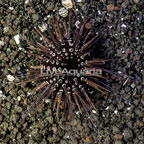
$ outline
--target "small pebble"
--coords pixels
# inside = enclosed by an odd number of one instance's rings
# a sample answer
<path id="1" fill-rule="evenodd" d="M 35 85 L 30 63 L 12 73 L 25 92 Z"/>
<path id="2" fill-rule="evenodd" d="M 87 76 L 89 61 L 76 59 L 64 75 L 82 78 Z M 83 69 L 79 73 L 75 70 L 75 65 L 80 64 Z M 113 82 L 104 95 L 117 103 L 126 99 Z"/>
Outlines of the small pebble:
<path id="1" fill-rule="evenodd" d="M 15 78 L 11 75 L 7 75 L 7 79 L 12 82 L 12 80 L 13 82 Z"/>
<path id="2" fill-rule="evenodd" d="M 29 0 L 25 0 L 25 4 L 28 4 L 29 2 Z"/>
<path id="3" fill-rule="evenodd" d="M 78 115 L 80 112 L 81 111 L 77 111 L 76 114 Z"/>
<path id="4" fill-rule="evenodd" d="M 87 24 L 86 22 L 85 28 L 90 29 L 92 28 L 92 24 L 88 22 Z"/>
<path id="5" fill-rule="evenodd" d="M 114 126 L 113 126 L 112 130 L 113 128 L 113 133 L 116 134 L 120 132 L 120 129 L 118 127 Z"/>
<path id="6" fill-rule="evenodd" d="M 109 11 L 113 11 L 115 8 L 115 6 L 113 4 L 109 4 L 108 6 L 107 4 L 107 8 Z"/>
<path id="7" fill-rule="evenodd" d="M 139 120 L 137 120 L 136 123 L 139 127 L 143 127 L 144 125 L 144 123 Z"/>
<path id="8" fill-rule="evenodd" d="M 22 107 L 17 106 L 16 105 L 15 110 L 20 113 L 21 111 L 22 113 Z"/>
<path id="9" fill-rule="evenodd" d="M 59 9 L 59 15 L 63 17 L 66 17 L 68 14 L 68 10 L 67 9 L 63 7 L 64 8 Z"/>
<path id="10" fill-rule="evenodd" d="M 17 48 L 20 50 L 22 50 L 22 47 Z"/>
<path id="11" fill-rule="evenodd" d="M 0 46 L 4 46 L 4 41 L 1 41 L 0 39 Z"/>
<path id="12" fill-rule="evenodd" d="M 37 14 L 33 14 L 32 16 L 33 22 L 35 22 L 39 20 L 39 15 Z"/>
<path id="13" fill-rule="evenodd" d="M 22 134 L 20 131 L 17 135 L 17 139 L 19 140 L 20 138 L 21 140 Z"/>
<path id="14" fill-rule="evenodd" d="M 139 0 L 134 0 L 134 1 L 136 4 L 139 3 Z"/>
<path id="15" fill-rule="evenodd" d="M 73 6 L 72 1 L 70 0 L 62 0 L 62 5 L 66 8 L 72 8 Z"/>
<path id="16" fill-rule="evenodd" d="M 126 28 L 127 26 L 125 24 L 121 24 L 121 27 Z"/>
<path id="17" fill-rule="evenodd" d="M 52 127 L 53 132 L 56 133 L 57 131 L 57 127 Z"/>
<path id="18" fill-rule="evenodd" d="M 11 105 L 11 103 L 7 102 L 6 101 L 6 105 L 7 109 L 10 109 Z"/>
<path id="19" fill-rule="evenodd" d="M 52 101 L 50 99 L 46 99 L 45 102 L 46 103 L 50 103 Z"/>
<path id="20" fill-rule="evenodd" d="M 131 88 L 134 88 L 135 86 L 135 84 L 133 82 L 131 85 Z"/>
<path id="21" fill-rule="evenodd" d="M 119 103 L 118 105 L 118 109 L 121 110 L 124 108 L 124 103 Z"/>
<path id="22" fill-rule="evenodd" d="M 18 101 L 21 101 L 21 97 L 19 95 L 17 98 Z"/>
<path id="23" fill-rule="evenodd" d="M 10 10 L 14 10 L 14 8 L 13 7 L 9 7 Z"/>
<path id="24" fill-rule="evenodd" d="M 0 91 L 0 99 L 4 100 L 6 97 L 6 96 L 2 94 L 2 91 Z"/>
<path id="25" fill-rule="evenodd" d="M 77 0 L 77 2 L 82 2 L 82 0 Z"/>
<path id="26" fill-rule="evenodd" d="M 67 144 L 67 142 L 65 140 L 61 139 L 60 142 L 60 144 Z"/>
<path id="27" fill-rule="evenodd" d="M 123 8 L 126 8 L 127 6 L 126 2 L 123 2 L 122 5 Z"/>
<path id="28" fill-rule="evenodd" d="M 116 115 L 118 112 L 117 108 L 114 112 Z"/>
<path id="29" fill-rule="evenodd" d="M 28 100 L 24 99 L 24 104 L 27 105 L 27 101 Z"/>
<path id="30" fill-rule="evenodd" d="M 7 33 L 9 29 L 8 27 L 4 27 L 4 33 Z"/>
<path id="31" fill-rule="evenodd" d="M 128 141 L 128 140 L 133 138 L 133 134 L 131 129 L 127 128 L 125 129 L 124 130 L 123 135 L 125 140 Z"/>
<path id="32" fill-rule="evenodd" d="M 5 22 L 3 18 L 1 21 L 0 21 L 2 25 L 6 23 Z"/>
<path id="33" fill-rule="evenodd" d="M 89 136 L 86 137 L 86 142 L 89 143 L 93 142 L 92 141 L 92 138 Z"/>
<path id="34" fill-rule="evenodd" d="M 48 118 L 47 119 L 50 124 L 53 124 L 53 117 L 52 116 L 48 116 Z"/>
<path id="35" fill-rule="evenodd" d="M 14 39 L 17 45 L 20 44 L 20 40 L 19 37 L 20 39 L 19 34 L 18 34 L 14 36 Z"/>
<path id="36" fill-rule="evenodd" d="M 40 27 L 39 25 L 39 29 L 43 32 L 47 30 L 47 24 L 45 23 L 44 25 L 43 23 Z"/>
<path id="37" fill-rule="evenodd" d="M 122 139 L 123 136 L 119 134 L 115 134 L 114 137 L 114 139 Z"/>
<path id="38" fill-rule="evenodd" d="M 122 141 L 116 140 L 114 144 L 123 144 Z"/>
<path id="39" fill-rule="evenodd" d="M 92 110 L 92 113 L 96 114 L 97 113 L 96 110 Z"/>
<path id="40" fill-rule="evenodd" d="M 80 26 L 80 21 L 76 21 L 75 24 L 76 28 L 79 28 Z"/>

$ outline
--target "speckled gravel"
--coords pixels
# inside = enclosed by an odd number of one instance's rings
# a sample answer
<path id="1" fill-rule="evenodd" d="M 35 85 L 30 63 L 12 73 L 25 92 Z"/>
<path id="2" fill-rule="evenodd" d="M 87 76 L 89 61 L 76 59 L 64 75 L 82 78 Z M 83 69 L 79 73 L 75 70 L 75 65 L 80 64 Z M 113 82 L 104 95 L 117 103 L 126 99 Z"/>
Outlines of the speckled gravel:
<path id="1" fill-rule="evenodd" d="M 93 32 L 99 31 L 103 27 L 106 31 L 107 38 L 104 43 L 102 51 L 104 56 L 112 60 L 109 66 L 113 71 L 120 73 L 123 77 L 120 81 L 111 80 L 111 85 L 115 90 L 117 92 L 102 96 L 99 94 L 93 96 L 93 100 L 98 111 L 98 114 L 91 113 L 90 116 L 84 115 L 80 115 L 75 108 L 75 119 L 73 125 L 69 122 L 61 118 L 59 123 L 56 122 L 55 113 L 52 109 L 52 99 L 50 99 L 40 108 L 36 114 L 25 117 L 24 112 L 32 102 L 39 94 L 37 93 L 29 98 L 27 94 L 37 83 L 24 84 L 19 87 L 15 83 L 28 76 L 30 66 L 38 63 L 38 61 L 26 53 L 26 44 L 21 38 L 25 36 L 30 39 L 38 40 L 39 39 L 34 30 L 34 26 L 42 27 L 44 24 L 50 25 L 50 18 L 56 13 L 59 17 L 61 23 L 63 18 L 59 15 L 59 10 L 63 8 L 61 1 L 45 0 L 39 0 L 35 1 L 29 0 L 10 1 L 6 0 L 5 1 L 1 0 L 0 3 L 0 143 L 4 144 L 8 143 L 45 144 L 49 143 L 52 144 L 56 143 L 61 144 L 114 144 L 144 144 L 144 24 L 144 0 L 98 0 L 100 1 L 90 0 L 73 1 L 73 22 L 80 19 L 81 15 L 89 19 L 87 27 L 95 26 Z M 62 117 L 63 112 L 59 113 Z"/>

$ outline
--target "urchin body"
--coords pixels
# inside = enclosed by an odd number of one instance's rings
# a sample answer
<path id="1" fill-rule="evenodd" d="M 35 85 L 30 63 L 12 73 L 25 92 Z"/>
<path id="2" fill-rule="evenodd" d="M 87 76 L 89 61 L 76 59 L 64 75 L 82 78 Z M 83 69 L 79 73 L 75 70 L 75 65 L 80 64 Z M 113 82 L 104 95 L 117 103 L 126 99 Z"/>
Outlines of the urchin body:
<path id="1" fill-rule="evenodd" d="M 34 28 L 37 32 L 43 39 L 43 43 L 36 42 L 32 42 L 28 41 L 28 44 L 33 45 L 27 48 L 37 52 L 37 54 L 29 53 L 42 61 L 42 65 L 38 66 L 32 66 L 31 76 L 30 76 L 29 80 L 20 83 L 35 81 L 39 81 L 41 83 L 31 91 L 29 95 L 41 89 L 42 92 L 32 105 L 32 109 L 33 108 L 44 101 L 46 99 L 51 96 L 52 93 L 54 93 L 56 97 L 53 105 L 56 110 L 56 114 L 57 120 L 59 115 L 60 105 L 62 99 L 64 103 L 64 112 L 66 116 L 72 117 L 73 114 L 72 109 L 72 102 L 74 101 L 78 108 L 81 113 L 82 113 L 81 105 L 86 112 L 89 108 L 96 109 L 88 94 L 87 89 L 87 85 L 93 88 L 97 91 L 102 93 L 110 91 L 108 87 L 102 81 L 107 79 L 103 75 L 96 73 L 91 73 L 92 70 L 100 70 L 107 73 L 111 73 L 110 71 L 100 67 L 105 64 L 105 62 L 109 61 L 108 59 L 91 57 L 89 56 L 97 49 L 93 46 L 98 40 L 102 33 L 99 33 L 90 39 L 91 30 L 86 30 L 85 26 L 86 22 L 84 18 L 74 31 L 72 30 L 71 25 L 71 13 L 69 13 L 69 19 L 68 24 L 64 20 L 63 31 L 56 17 L 55 18 L 55 25 L 52 20 L 53 33 L 49 28 L 47 28 L 50 38 L 50 39 L 41 32 L 39 28 Z M 73 71 L 76 70 L 76 72 L 70 75 L 65 71 Z M 79 73 L 83 71 L 86 73 Z M 52 73 L 47 74 L 51 71 Z"/>

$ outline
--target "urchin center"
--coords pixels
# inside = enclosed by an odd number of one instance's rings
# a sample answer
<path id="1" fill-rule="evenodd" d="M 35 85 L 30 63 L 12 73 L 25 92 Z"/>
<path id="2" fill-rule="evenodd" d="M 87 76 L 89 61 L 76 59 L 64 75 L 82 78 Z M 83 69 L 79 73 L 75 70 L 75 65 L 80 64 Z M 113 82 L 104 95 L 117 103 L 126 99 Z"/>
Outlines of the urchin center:
<path id="1" fill-rule="evenodd" d="M 66 65 L 62 68 L 67 68 L 65 69 L 70 70 L 74 69 L 75 70 L 79 68 L 79 66 L 80 60 L 75 57 L 71 58 L 70 58 L 65 61 Z"/>
<path id="2" fill-rule="evenodd" d="M 76 49 L 73 45 L 72 40 L 70 44 L 69 40 L 68 40 L 66 41 L 65 42 L 61 50 L 62 53 L 60 54 L 61 58 L 60 63 L 62 68 L 67 68 L 65 69 L 70 70 L 75 69 L 75 70 L 79 68 L 80 67 L 81 59 L 79 55 L 79 53 L 78 49 Z"/>

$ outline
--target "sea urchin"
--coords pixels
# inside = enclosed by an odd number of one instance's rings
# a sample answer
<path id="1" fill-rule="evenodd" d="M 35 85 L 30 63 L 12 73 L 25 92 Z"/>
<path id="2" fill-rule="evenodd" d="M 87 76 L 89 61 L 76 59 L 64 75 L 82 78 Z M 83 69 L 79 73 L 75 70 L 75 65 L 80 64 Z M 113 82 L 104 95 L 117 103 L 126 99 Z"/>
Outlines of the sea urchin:
<path id="1" fill-rule="evenodd" d="M 73 117 L 72 106 L 72 101 L 74 101 L 78 108 L 81 114 L 83 109 L 88 112 L 89 108 L 96 109 L 92 101 L 89 96 L 88 87 L 91 87 L 97 91 L 103 93 L 108 92 L 112 89 L 102 82 L 107 79 L 104 74 L 107 73 L 113 74 L 112 72 L 102 67 L 105 63 L 110 60 L 103 58 L 98 58 L 92 53 L 96 51 L 95 43 L 97 43 L 103 32 L 100 32 L 90 39 L 90 35 L 92 31 L 85 28 L 86 20 L 84 19 L 81 20 L 80 24 L 77 25 L 75 30 L 73 32 L 71 25 L 71 12 L 69 12 L 68 24 L 65 20 L 63 23 L 63 30 L 60 26 L 57 18 L 55 15 L 55 24 L 52 19 L 52 28 L 53 26 L 52 32 L 47 26 L 48 35 L 49 33 L 49 39 L 39 28 L 35 27 L 36 32 L 42 37 L 43 43 L 26 41 L 32 46 L 27 48 L 37 53 L 28 53 L 41 60 L 43 65 L 37 66 L 32 66 L 31 74 L 28 80 L 20 82 L 19 84 L 27 82 L 37 81 L 41 83 L 33 89 L 29 94 L 29 95 L 39 90 L 42 90 L 41 94 L 36 99 L 31 106 L 33 108 L 42 103 L 49 97 L 54 93 L 55 95 L 55 100 L 53 104 L 53 108 L 56 109 L 56 116 L 58 120 L 61 100 L 64 104 L 64 113 L 67 118 Z M 102 74 L 98 73 L 101 70 Z"/>

